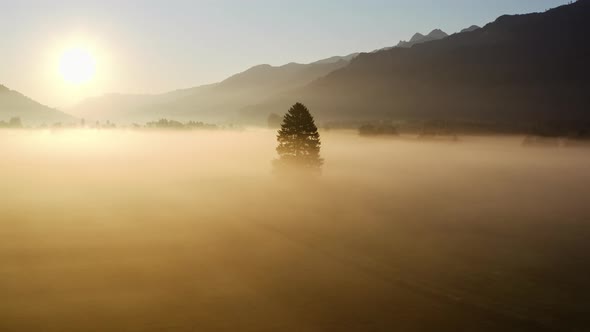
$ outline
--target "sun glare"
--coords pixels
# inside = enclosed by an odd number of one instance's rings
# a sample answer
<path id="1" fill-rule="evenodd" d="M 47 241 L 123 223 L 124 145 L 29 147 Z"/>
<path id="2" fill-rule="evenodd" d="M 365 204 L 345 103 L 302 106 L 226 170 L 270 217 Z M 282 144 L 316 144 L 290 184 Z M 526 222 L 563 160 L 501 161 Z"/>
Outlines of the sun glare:
<path id="1" fill-rule="evenodd" d="M 79 85 L 90 82 L 96 74 L 96 61 L 91 52 L 84 48 L 69 48 L 61 55 L 59 63 L 59 72 L 61 76 L 68 84 Z"/>

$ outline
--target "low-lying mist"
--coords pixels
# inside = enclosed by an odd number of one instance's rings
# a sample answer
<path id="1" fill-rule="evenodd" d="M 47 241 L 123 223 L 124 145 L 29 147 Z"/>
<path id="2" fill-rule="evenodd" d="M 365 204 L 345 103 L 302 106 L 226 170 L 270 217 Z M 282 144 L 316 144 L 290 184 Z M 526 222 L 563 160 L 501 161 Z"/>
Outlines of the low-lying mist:
<path id="1" fill-rule="evenodd" d="M 65 130 L 61 131 L 0 131 L 0 188 L 0 331 L 466 331 L 576 330 L 590 326 L 587 304 L 590 300 L 590 264 L 586 258 L 590 245 L 590 154 L 583 148 L 523 148 L 522 137 L 464 137 L 458 142 L 362 138 L 352 132 L 322 131 L 322 157 L 326 160 L 321 177 L 273 177 L 270 163 L 276 156 L 276 132 L 268 130 L 200 131 Z"/>

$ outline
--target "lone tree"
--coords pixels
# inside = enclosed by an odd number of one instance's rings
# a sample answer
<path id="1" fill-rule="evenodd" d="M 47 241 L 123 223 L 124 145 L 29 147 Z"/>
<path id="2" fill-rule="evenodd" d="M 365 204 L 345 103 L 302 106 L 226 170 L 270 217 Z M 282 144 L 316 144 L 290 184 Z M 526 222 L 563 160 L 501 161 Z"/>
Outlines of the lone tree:
<path id="1" fill-rule="evenodd" d="M 320 156 L 320 136 L 312 116 L 306 106 L 299 102 L 292 106 L 284 117 L 277 136 L 278 146 L 276 149 L 280 158 L 274 161 L 275 170 L 280 172 L 291 169 L 304 170 L 320 173 L 323 160 Z"/>
<path id="2" fill-rule="evenodd" d="M 11 128 L 22 128 L 22 123 L 20 118 L 18 117 L 14 117 L 10 118 L 8 125 Z"/>

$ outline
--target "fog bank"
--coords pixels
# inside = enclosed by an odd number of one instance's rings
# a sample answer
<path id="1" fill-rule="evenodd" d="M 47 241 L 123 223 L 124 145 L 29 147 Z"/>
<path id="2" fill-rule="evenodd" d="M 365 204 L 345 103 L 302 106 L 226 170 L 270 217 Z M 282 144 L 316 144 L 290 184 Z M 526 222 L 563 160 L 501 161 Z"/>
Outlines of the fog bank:
<path id="1" fill-rule="evenodd" d="M 587 261 L 590 211 L 590 155 L 586 148 L 523 148 L 522 137 L 466 137 L 455 143 L 401 139 L 366 139 L 349 132 L 322 132 L 323 176 L 311 180 L 273 177 L 270 163 L 275 156 L 275 131 L 172 132 L 110 130 L 26 131 L 0 131 L 2 197 L 0 207 L 0 331 L 64 330 L 189 331 L 346 331 L 427 330 L 530 331 L 581 328 L 590 324 L 584 304 L 590 302 L 590 265 Z"/>

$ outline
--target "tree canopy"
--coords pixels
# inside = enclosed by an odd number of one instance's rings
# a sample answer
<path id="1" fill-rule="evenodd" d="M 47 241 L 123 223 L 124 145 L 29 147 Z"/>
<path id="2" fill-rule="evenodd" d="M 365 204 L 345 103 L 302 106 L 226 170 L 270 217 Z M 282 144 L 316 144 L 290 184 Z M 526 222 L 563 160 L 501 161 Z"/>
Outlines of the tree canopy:
<path id="1" fill-rule="evenodd" d="M 289 169 L 307 170 L 320 173 L 323 160 L 320 156 L 320 136 L 313 117 L 305 105 L 298 103 L 292 106 L 284 117 L 277 136 L 278 145 L 276 149 L 280 159 L 275 160 L 275 170 L 278 171 Z"/>

